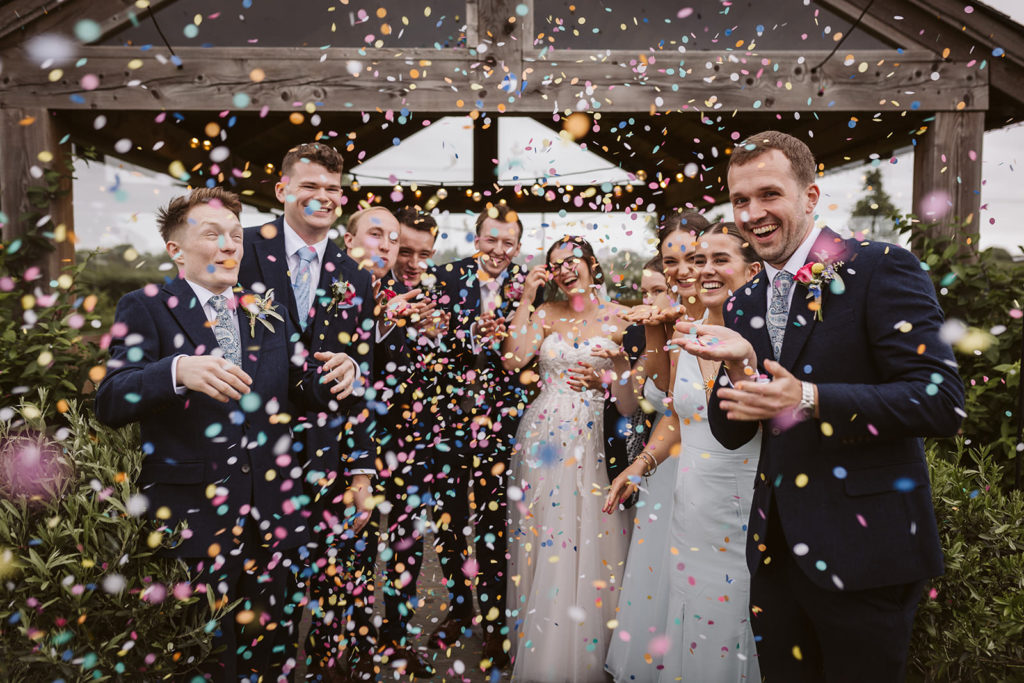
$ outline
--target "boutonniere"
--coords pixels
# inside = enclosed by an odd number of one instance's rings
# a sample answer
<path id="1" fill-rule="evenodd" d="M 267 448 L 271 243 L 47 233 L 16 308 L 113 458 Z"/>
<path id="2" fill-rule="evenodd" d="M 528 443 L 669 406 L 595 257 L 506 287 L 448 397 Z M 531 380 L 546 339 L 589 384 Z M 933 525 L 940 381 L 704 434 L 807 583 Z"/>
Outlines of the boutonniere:
<path id="1" fill-rule="evenodd" d="M 830 291 L 834 294 L 839 295 L 845 292 L 845 284 L 837 269 L 843 266 L 843 261 L 834 261 L 826 254 L 818 254 L 820 260 L 807 263 L 799 269 L 794 276 L 794 280 L 805 285 L 809 291 L 806 298 L 814 300 L 807 306 L 815 312 L 815 320 L 823 321 L 822 308 L 822 294 L 824 286 L 828 284 Z"/>
<path id="2" fill-rule="evenodd" d="M 353 306 L 356 295 L 356 291 L 352 283 L 345 280 L 334 279 L 329 288 L 330 300 L 326 308 L 326 312 L 330 312 L 336 308 L 347 308 Z"/>
<path id="3" fill-rule="evenodd" d="M 277 312 L 273 301 L 274 289 L 269 289 L 262 297 L 252 293 L 242 294 L 241 299 L 241 305 L 249 319 L 250 336 L 255 336 L 256 321 L 261 322 L 270 332 L 274 332 L 273 324 L 267 318 L 272 318 L 283 322 L 283 317 Z"/>

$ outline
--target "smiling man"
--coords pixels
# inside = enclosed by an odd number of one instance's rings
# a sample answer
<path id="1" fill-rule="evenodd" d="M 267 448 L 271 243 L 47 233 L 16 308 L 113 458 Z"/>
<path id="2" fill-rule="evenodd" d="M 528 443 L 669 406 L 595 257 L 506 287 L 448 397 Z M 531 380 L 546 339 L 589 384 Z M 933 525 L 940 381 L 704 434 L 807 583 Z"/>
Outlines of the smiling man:
<path id="1" fill-rule="evenodd" d="M 728 448 L 739 448 L 761 430 L 763 435 L 749 523 L 747 560 L 751 576 L 751 622 L 756 639 L 761 672 L 768 681 L 903 681 L 915 609 L 926 579 L 943 573 L 943 563 L 929 487 L 929 476 L 921 436 L 952 436 L 962 420 L 964 394 L 952 351 L 939 333 L 944 319 L 932 284 L 915 256 L 900 246 L 849 239 L 813 224 L 819 195 L 814 158 L 804 142 L 780 132 L 768 131 L 751 136 L 733 149 L 728 168 L 729 193 L 738 230 L 765 262 L 765 269 L 724 303 L 725 327 L 680 322 L 676 328 L 698 335 L 674 339 L 695 356 L 726 362 L 709 404 L 709 423 L 716 438 Z"/>
<path id="2" fill-rule="evenodd" d="M 309 352 L 324 350 L 345 352 L 358 362 L 364 384 L 372 380 L 373 356 L 372 332 L 374 303 L 371 274 L 347 256 L 331 239 L 332 227 L 340 215 L 342 159 L 337 150 L 322 143 L 308 143 L 290 149 L 281 163 L 281 178 L 274 188 L 285 214 L 267 225 L 246 228 L 240 282 L 253 288 L 272 289 L 301 333 L 302 343 Z M 359 554 L 372 505 L 371 477 L 375 471 L 371 425 L 364 399 L 354 395 L 328 411 L 306 413 L 295 427 L 304 437 L 303 467 L 306 491 L 313 503 L 304 511 L 309 517 L 311 536 L 308 568 L 294 568 L 296 581 L 303 572 L 310 575 L 312 624 L 306 651 L 310 671 L 324 681 L 344 680 L 341 666 L 360 654 L 349 647 L 347 628 L 369 632 L 368 618 L 362 620 L 362 610 L 349 607 L 355 602 L 364 603 L 373 583 L 365 572 L 349 573 L 356 565 L 350 558 Z M 296 585 L 293 595 L 302 595 L 302 586 Z M 296 624 L 299 611 L 292 605 Z M 294 646 L 285 656 L 294 656 Z"/>

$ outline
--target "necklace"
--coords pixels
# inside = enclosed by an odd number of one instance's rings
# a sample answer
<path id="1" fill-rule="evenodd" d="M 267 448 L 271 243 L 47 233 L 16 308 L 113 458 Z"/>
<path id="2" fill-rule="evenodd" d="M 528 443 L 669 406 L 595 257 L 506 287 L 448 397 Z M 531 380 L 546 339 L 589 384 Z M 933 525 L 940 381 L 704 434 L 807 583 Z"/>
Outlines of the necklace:
<path id="1" fill-rule="evenodd" d="M 704 385 L 706 396 L 709 400 L 714 387 L 714 384 L 721 367 L 721 361 L 708 361 L 704 359 L 698 358 L 698 364 L 704 381 Z M 706 371 L 710 367 L 710 372 Z"/>

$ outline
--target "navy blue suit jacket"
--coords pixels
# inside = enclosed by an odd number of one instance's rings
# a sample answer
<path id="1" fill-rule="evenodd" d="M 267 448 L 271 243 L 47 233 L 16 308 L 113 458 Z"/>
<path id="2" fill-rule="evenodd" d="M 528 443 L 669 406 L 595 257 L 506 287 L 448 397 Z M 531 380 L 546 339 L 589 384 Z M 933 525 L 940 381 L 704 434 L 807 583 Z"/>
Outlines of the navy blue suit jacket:
<path id="1" fill-rule="evenodd" d="M 222 403 L 195 390 L 177 395 L 171 373 L 172 360 L 179 355 L 205 355 L 220 347 L 192 288 L 183 278 L 168 282 L 153 296 L 140 289 L 121 297 L 115 319 L 126 328 L 112 340 L 107 375 L 99 386 L 94 403 L 98 420 L 115 428 L 139 422 L 144 455 L 139 484 L 149 499 L 149 516 L 165 505 L 171 516 L 158 522 L 174 528 L 179 521 L 188 521 L 189 537 L 171 551 L 178 557 L 204 557 L 214 542 L 228 550 L 232 537 L 232 527 L 243 506 L 253 504 L 271 525 L 271 543 L 282 549 L 294 547 L 308 540 L 304 518 L 292 501 L 302 483 L 290 475 L 295 464 L 288 424 L 271 420 L 265 408 L 270 401 L 279 402 L 278 413 L 288 414 L 330 401 L 328 389 L 315 380 L 319 364 L 308 364 L 305 372 L 291 363 L 293 326 L 287 321 L 272 320 L 273 333 L 257 322 L 252 335 L 247 315 L 239 309 L 243 370 L 254 380 L 251 389 L 259 404 L 251 407 L 245 400 Z"/>
<path id="2" fill-rule="evenodd" d="M 347 353 L 357 362 L 368 384 L 373 382 L 373 311 L 374 303 L 371 274 L 363 270 L 332 241 L 328 241 L 313 307 L 313 316 L 301 337 L 310 356 L 319 351 Z M 339 403 L 336 411 L 306 414 L 305 429 L 306 467 L 314 473 L 335 472 L 345 474 L 354 469 L 374 469 L 374 449 L 371 430 L 372 424 L 365 398 L 353 395 Z M 264 226 L 249 227 L 244 230 L 244 252 L 239 277 L 241 285 L 251 288 L 258 283 L 274 290 L 276 299 L 284 302 L 295 328 L 300 328 L 297 306 L 292 289 L 287 257 L 284 244 L 283 217 Z M 351 306 L 326 309 L 331 305 L 330 286 L 336 280 L 343 280 L 354 285 L 356 296 Z"/>
<path id="3" fill-rule="evenodd" d="M 469 257 L 438 267 L 435 271 L 437 278 L 435 296 L 439 308 L 451 312 L 451 318 L 447 331 L 442 337 L 443 353 L 446 362 L 447 380 L 451 385 L 456 402 L 460 402 L 466 389 L 473 385 L 482 386 L 484 390 L 478 393 L 482 403 L 477 410 L 491 415 L 492 419 L 500 413 L 509 418 L 502 421 L 502 431 L 514 430 L 525 406 L 524 392 L 517 373 L 510 373 L 503 368 L 500 350 L 486 346 L 478 354 L 473 349 L 470 329 L 481 313 L 480 281 L 477 277 L 478 263 L 476 257 Z M 501 304 L 495 315 L 502 317 L 509 316 L 518 304 L 509 293 L 509 289 L 522 270 L 518 264 L 511 264 L 502 288 Z M 483 370 L 477 375 L 475 369 L 478 355 L 484 355 Z M 467 376 L 470 371 L 475 372 L 472 380 Z"/>
<path id="4" fill-rule="evenodd" d="M 910 582 L 942 574 L 943 564 L 931 499 L 928 470 L 921 437 L 952 435 L 962 421 L 964 393 L 952 350 L 939 336 L 943 318 L 932 284 L 916 257 L 900 246 L 843 239 L 824 228 L 812 248 L 808 262 L 819 261 L 821 252 L 834 254 L 833 260 L 845 262 L 839 271 L 845 283 L 845 292 L 837 295 L 824 286 L 820 322 L 809 308 L 806 285 L 796 282 L 779 362 L 799 379 L 817 384 L 820 417 L 792 425 L 729 421 L 719 407 L 717 391 L 712 398 L 709 415 L 712 432 L 723 445 L 736 449 L 754 437 L 759 425 L 764 432 L 748 532 L 747 559 L 752 575 L 761 564 L 770 505 L 775 505 L 790 548 L 768 547 L 767 554 L 794 551 L 795 561 L 816 584 L 828 590 L 855 590 Z M 725 323 L 751 341 L 762 368 L 764 359 L 773 357 L 766 321 L 768 277 L 762 272 L 738 291 L 724 306 Z"/>

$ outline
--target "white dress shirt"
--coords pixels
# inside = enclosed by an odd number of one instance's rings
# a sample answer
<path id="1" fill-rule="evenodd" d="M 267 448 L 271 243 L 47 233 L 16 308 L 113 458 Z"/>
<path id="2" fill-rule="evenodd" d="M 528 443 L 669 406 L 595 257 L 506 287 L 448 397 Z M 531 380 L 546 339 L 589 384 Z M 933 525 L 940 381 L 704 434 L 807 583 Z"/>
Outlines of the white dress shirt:
<path id="1" fill-rule="evenodd" d="M 187 279 L 186 281 L 193 291 L 208 321 L 215 324 L 217 317 L 217 313 L 209 302 L 215 293 Z M 187 388 L 182 385 L 178 385 L 176 372 L 178 360 L 186 354 L 181 354 L 174 358 L 171 365 L 172 383 L 177 394 L 182 395 L 186 393 Z M 234 306 L 229 305 L 228 310 L 238 339 L 240 339 L 240 327 L 237 310 Z M 233 300 L 232 288 L 229 287 L 219 294 L 225 297 L 229 302 Z"/>
<path id="2" fill-rule="evenodd" d="M 766 262 L 764 263 L 766 276 L 768 280 L 766 291 L 767 304 L 770 308 L 773 291 L 772 285 L 776 275 L 783 270 L 794 276 L 799 269 L 805 265 L 813 245 L 822 231 L 821 227 L 814 227 L 781 269 L 776 268 Z M 787 310 L 790 308 L 795 288 L 791 287 L 788 295 Z"/>
<path id="3" fill-rule="evenodd" d="M 290 227 L 285 218 L 283 222 L 284 228 L 284 243 L 289 273 L 295 272 L 300 264 L 300 260 L 296 252 L 303 248 L 311 247 L 316 253 L 316 258 L 310 262 L 309 267 L 311 285 L 314 289 L 314 294 L 320 280 L 320 275 L 328 242 L 327 236 L 315 244 L 308 244 Z"/>

